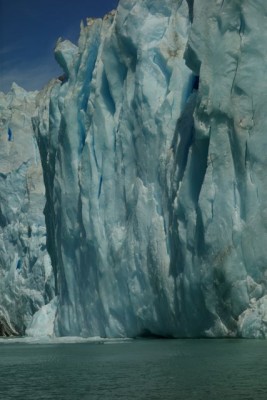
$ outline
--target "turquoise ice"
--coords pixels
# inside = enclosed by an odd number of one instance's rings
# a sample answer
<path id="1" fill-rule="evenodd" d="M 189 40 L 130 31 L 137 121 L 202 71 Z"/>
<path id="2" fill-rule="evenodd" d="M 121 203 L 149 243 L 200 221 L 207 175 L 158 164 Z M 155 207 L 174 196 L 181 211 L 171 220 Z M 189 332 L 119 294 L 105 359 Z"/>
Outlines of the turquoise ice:
<path id="1" fill-rule="evenodd" d="M 32 122 L 40 153 L 46 194 L 45 217 L 48 250 L 53 268 L 57 297 L 48 303 L 52 296 L 41 304 L 39 310 L 28 323 L 28 335 L 41 335 L 44 329 L 44 320 L 48 335 L 98 337 L 132 337 L 150 334 L 169 337 L 267 337 L 267 252 L 266 97 L 265 83 L 267 6 L 264 1 L 225 1 L 121 0 L 117 9 L 101 19 L 88 19 L 82 27 L 78 46 L 59 39 L 54 54 L 63 71 L 62 77 L 51 81 L 34 99 Z M 8 146 L 8 127 L 6 123 L 4 136 Z M 13 269 L 20 274 L 16 258 Z"/>

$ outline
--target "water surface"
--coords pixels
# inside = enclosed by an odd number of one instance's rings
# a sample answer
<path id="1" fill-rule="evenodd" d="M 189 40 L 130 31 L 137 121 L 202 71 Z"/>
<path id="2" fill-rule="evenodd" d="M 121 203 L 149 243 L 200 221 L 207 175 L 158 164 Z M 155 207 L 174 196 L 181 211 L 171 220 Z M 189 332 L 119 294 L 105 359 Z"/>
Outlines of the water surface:
<path id="1" fill-rule="evenodd" d="M 267 400 L 267 341 L 249 340 L 139 340 L 122 343 L 106 343 L 48 344 L 0 343 L 0 400 L 83 400 L 148 399 L 167 400 L 171 399 L 184 400 L 218 400 L 222 399 L 259 400 Z"/>

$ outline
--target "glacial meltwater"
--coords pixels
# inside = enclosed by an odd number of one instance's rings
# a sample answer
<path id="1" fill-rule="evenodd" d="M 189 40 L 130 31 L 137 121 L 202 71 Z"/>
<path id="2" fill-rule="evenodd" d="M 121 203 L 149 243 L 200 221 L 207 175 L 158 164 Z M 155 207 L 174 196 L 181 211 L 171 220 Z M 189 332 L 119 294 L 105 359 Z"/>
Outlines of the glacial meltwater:
<path id="1" fill-rule="evenodd" d="M 54 344 L 40 344 L 18 343 L 8 340 L 0 342 L 0 400 L 83 400 L 144 399 L 211 400 L 215 399 L 266 400 L 267 396 L 267 340 L 208 340 L 149 340 L 121 342 Z"/>

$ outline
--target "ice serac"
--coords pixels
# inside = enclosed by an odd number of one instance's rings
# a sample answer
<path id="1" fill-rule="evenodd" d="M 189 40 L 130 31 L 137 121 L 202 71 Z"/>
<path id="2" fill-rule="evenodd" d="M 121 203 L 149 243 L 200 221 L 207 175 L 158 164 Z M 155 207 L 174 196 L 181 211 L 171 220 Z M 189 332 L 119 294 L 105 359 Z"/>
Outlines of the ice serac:
<path id="1" fill-rule="evenodd" d="M 0 93 L 0 210 L 0 336 L 6 336 L 24 333 L 34 313 L 47 303 L 54 295 L 54 280 L 50 258 L 46 249 L 46 231 L 43 210 L 45 202 L 45 190 L 42 175 L 42 171 L 39 153 L 31 122 L 31 118 L 34 112 L 36 92 L 27 92 L 14 83 L 9 94 Z"/>
<path id="2" fill-rule="evenodd" d="M 48 199 L 46 210 L 50 248 L 57 270 L 57 286 L 59 301 L 56 323 L 56 332 L 60 335 L 109 336 L 133 336 L 149 332 L 167 336 L 180 332 L 175 301 L 175 279 L 170 273 L 170 251 L 168 241 L 168 208 L 165 179 L 165 165 L 178 118 L 185 105 L 193 84 L 193 73 L 186 67 L 183 56 L 187 40 L 189 24 L 187 3 L 168 1 L 122 1 L 116 11 L 101 19 L 88 19 L 86 26 L 82 26 L 78 49 L 67 42 L 59 41 L 55 53 L 65 73 L 65 81 L 56 83 L 43 94 L 50 102 L 50 114 L 46 115 L 45 107 L 40 103 L 39 114 L 34 121 L 35 129 L 38 133 Z"/>
<path id="3" fill-rule="evenodd" d="M 226 336 L 265 337 L 267 333 L 267 298 L 266 288 L 267 268 L 266 181 L 265 166 L 266 92 L 264 85 L 267 4 L 263 1 L 223 1 L 121 0 L 117 10 L 101 20 L 88 19 L 86 26 L 82 26 L 80 39 L 77 47 L 68 42 L 58 41 L 56 55 L 65 75 L 51 84 L 39 95 L 39 105 L 34 121 L 43 166 L 47 200 L 45 209 L 48 248 L 56 275 L 58 302 L 55 327 L 56 335 L 107 336 L 111 337 L 144 335 L 177 336 Z M 46 313 L 53 312 L 53 305 Z"/>

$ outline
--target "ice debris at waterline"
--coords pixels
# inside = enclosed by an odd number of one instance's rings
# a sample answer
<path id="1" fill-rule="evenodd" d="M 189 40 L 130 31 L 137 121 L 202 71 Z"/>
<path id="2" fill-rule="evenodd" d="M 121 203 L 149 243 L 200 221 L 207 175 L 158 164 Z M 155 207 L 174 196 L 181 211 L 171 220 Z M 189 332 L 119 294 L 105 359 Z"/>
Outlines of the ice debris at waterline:
<path id="1" fill-rule="evenodd" d="M 48 250 L 53 267 L 57 299 L 40 310 L 28 325 L 28 331 L 42 335 L 44 315 L 50 319 L 48 333 L 63 336 L 131 337 L 150 334 L 170 337 L 219 336 L 263 337 L 267 336 L 267 201 L 266 148 L 265 83 L 267 4 L 263 1 L 229 2 L 154 0 L 121 0 L 117 10 L 102 19 L 87 19 L 87 26 L 82 26 L 78 46 L 59 40 L 54 53 L 64 72 L 63 76 L 50 82 L 35 98 L 36 110 L 32 121 L 40 152 L 46 195 L 45 214 Z"/>
<path id="2" fill-rule="evenodd" d="M 0 345 L 11 345 L 20 343 L 21 344 L 34 345 L 47 344 L 51 345 L 84 343 L 93 344 L 110 344 L 108 345 L 117 344 L 128 344 L 134 342 L 134 339 L 130 338 L 112 338 L 90 337 L 85 338 L 81 337 L 74 337 L 70 336 L 66 337 L 37 336 L 33 337 L 29 336 L 23 337 L 16 337 L 0 338 Z"/>

